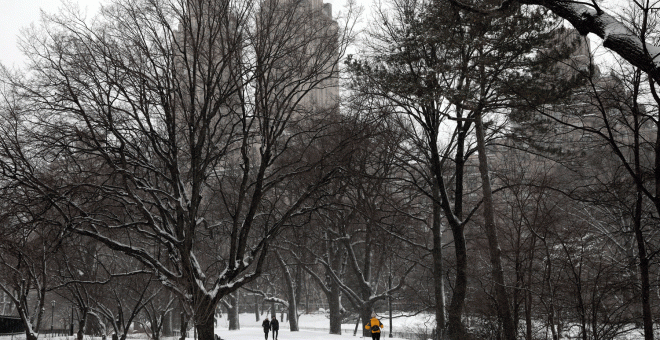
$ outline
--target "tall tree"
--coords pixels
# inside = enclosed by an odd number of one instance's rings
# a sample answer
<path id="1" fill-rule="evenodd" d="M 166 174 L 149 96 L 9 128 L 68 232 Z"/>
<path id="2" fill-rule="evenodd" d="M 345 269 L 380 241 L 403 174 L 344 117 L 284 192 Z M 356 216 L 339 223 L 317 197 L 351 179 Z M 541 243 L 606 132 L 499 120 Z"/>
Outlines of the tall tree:
<path id="1" fill-rule="evenodd" d="M 434 235 L 433 251 L 436 285 L 436 309 L 439 338 L 444 330 L 443 281 L 440 234 L 441 218 L 446 219 L 452 231 L 458 267 L 447 327 L 451 337 L 457 339 L 466 337 L 461 321 L 466 293 L 467 248 L 465 244 L 464 227 L 473 212 L 464 217 L 464 197 L 465 166 L 469 156 L 477 150 L 470 142 L 475 139 L 470 135 L 475 127 L 482 181 L 485 230 L 489 237 L 493 281 L 498 297 L 496 305 L 507 339 L 515 338 L 516 328 L 511 317 L 500 257 L 496 224 L 492 213 L 493 207 L 488 170 L 486 144 L 490 138 L 499 134 L 506 117 L 498 116 L 510 103 L 512 96 L 511 88 L 516 88 L 521 75 L 541 61 L 531 57 L 533 51 L 546 47 L 551 28 L 557 24 L 552 20 L 546 20 L 544 11 L 515 11 L 514 19 L 492 16 L 486 19 L 446 2 L 398 1 L 392 4 L 395 14 L 391 16 L 383 10 L 380 17 L 378 30 L 372 32 L 373 42 L 366 58 L 351 65 L 354 73 L 354 88 L 361 97 L 372 97 L 370 104 L 389 108 L 410 131 L 407 158 L 403 163 L 411 177 L 410 181 L 419 187 L 432 203 L 432 228 Z"/>
<path id="2" fill-rule="evenodd" d="M 316 104 L 315 89 L 332 88 L 338 65 L 348 39 L 324 8 L 303 1 L 117 0 L 102 8 L 99 16 L 89 23 L 71 6 L 58 15 L 46 16 L 42 25 L 26 36 L 25 52 L 30 56 L 29 72 L 22 75 L 3 73 L 3 82 L 23 97 L 20 106 L 11 104 L 21 112 L 14 120 L 19 129 L 0 156 L 0 166 L 9 178 L 38 187 L 38 196 L 47 200 L 65 228 L 133 257 L 149 268 L 167 288 L 179 295 L 202 340 L 213 340 L 214 314 L 220 300 L 260 275 L 269 246 L 291 218 L 306 211 L 305 203 L 331 178 L 334 166 L 317 157 L 315 162 L 297 163 L 294 157 L 281 161 L 295 143 L 297 160 L 307 156 L 305 147 L 325 135 L 327 126 L 305 125 L 307 117 L 326 114 L 334 107 Z M 265 200 L 293 184 L 302 173 L 310 176 L 309 184 L 276 210 L 269 209 Z M 67 166 L 53 170 L 46 166 L 56 161 Z M 36 175 L 49 172 L 54 180 L 46 181 Z"/>
<path id="3" fill-rule="evenodd" d="M 34 182 L 20 184 L 26 178 L 36 175 L 40 181 L 50 182 L 54 179 L 46 173 L 34 174 L 32 169 L 23 169 L 29 173 L 19 178 L 8 176 L 22 165 L 15 163 L 5 167 L 0 166 L 0 267 L 3 273 L 0 283 L 0 292 L 10 300 L 24 328 L 26 339 L 36 340 L 43 324 L 46 299 L 46 293 L 56 285 L 53 274 L 56 263 L 54 254 L 58 252 L 67 233 L 63 228 L 63 220 L 54 216 L 50 210 L 52 206 L 48 199 L 40 195 L 40 189 L 32 185 Z M 20 132 L 21 128 L 16 122 L 16 117 L 21 113 L 11 107 L 19 102 L 14 92 L 3 87 L 0 91 L 0 126 L 0 154 L 15 147 L 17 143 L 24 142 L 28 138 Z"/>

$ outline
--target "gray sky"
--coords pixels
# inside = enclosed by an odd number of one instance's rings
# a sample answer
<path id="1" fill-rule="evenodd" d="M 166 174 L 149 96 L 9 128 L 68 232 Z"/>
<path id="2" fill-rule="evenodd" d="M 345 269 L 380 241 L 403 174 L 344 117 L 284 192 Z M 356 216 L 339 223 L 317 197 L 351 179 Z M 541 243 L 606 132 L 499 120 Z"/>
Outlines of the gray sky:
<path id="1" fill-rule="evenodd" d="M 25 58 L 18 49 L 18 37 L 22 29 L 29 27 L 32 24 L 38 23 L 40 16 L 40 10 L 50 13 L 56 13 L 61 5 L 63 0 L 0 0 L 0 63 L 9 66 L 22 66 Z M 108 2 L 104 0 L 68 0 L 79 5 L 79 7 L 91 17 L 97 11 L 101 3 Z M 340 10 L 345 0 L 326 0 L 323 2 L 329 2 L 333 4 L 333 14 Z M 359 2 L 370 2 L 370 0 L 363 0 Z"/>
<path id="2" fill-rule="evenodd" d="M 15 66 L 19 67 L 23 65 L 25 57 L 20 52 L 17 45 L 19 35 L 22 29 L 29 27 L 32 24 L 38 23 L 40 16 L 40 11 L 42 10 L 48 13 L 55 13 L 62 4 L 62 0 L 0 0 L 0 63 L 9 66 Z M 107 0 L 68 0 L 79 5 L 82 11 L 91 16 L 97 11 L 101 3 L 105 3 Z M 324 2 L 330 2 L 333 6 L 333 14 L 337 16 L 337 12 L 342 11 L 345 0 L 324 0 Z M 357 0 L 362 6 L 367 7 L 374 1 L 371 0 Z M 596 47 L 601 42 L 592 40 L 592 49 Z"/>
<path id="3" fill-rule="evenodd" d="M 0 62 L 5 65 L 10 66 L 22 66 L 24 58 L 17 47 L 18 36 L 23 28 L 29 27 L 33 23 L 38 23 L 40 16 L 40 8 L 48 13 L 56 13 L 61 4 L 61 0 L 0 0 Z M 94 13 L 99 7 L 100 0 L 72 0 L 78 3 L 81 9 L 86 9 L 88 13 Z"/>

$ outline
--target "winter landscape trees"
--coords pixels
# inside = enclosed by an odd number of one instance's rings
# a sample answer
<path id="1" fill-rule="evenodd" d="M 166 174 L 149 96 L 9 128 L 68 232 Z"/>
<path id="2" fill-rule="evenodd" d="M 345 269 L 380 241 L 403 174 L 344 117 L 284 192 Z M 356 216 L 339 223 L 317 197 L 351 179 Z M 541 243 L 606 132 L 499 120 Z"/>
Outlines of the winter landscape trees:
<path id="1" fill-rule="evenodd" d="M 562 338 L 567 331 L 583 339 L 612 338 L 635 327 L 653 340 L 658 286 L 658 108 L 654 3 L 632 1 L 628 16 L 613 17 L 598 4 L 561 1 L 393 1 L 380 7 L 360 49 L 344 60 L 351 38 L 351 18 L 335 21 L 330 8 L 317 1 L 113 0 L 90 22 L 71 5 L 25 33 L 23 47 L 29 60 L 25 70 L 1 69 L 0 142 L 0 264 L 7 275 L 0 278 L 0 289 L 13 302 L 31 340 L 44 331 L 44 310 L 51 295 L 75 305 L 79 340 L 86 333 L 125 335 L 137 323 L 154 339 L 193 327 L 201 340 L 212 340 L 219 311 L 226 307 L 231 328 L 241 328 L 235 316 L 249 306 L 255 313 L 285 311 L 292 331 L 298 330 L 298 314 L 321 308 L 328 311 L 330 333 L 340 334 L 342 322 L 362 327 L 372 312 L 434 313 L 436 339 L 502 338 L 511 339 Z M 620 57 L 618 67 L 595 64 L 587 40 L 565 27 L 561 17 L 574 25 L 579 34 L 594 33 Z M 347 80 L 338 91 L 340 74 Z"/>
<path id="2" fill-rule="evenodd" d="M 213 339 L 214 313 L 221 299 L 260 275 L 271 241 L 297 217 L 306 214 L 319 191 L 336 171 L 327 161 L 343 142 L 323 150 L 325 157 L 317 156 L 315 145 L 327 139 L 336 120 L 320 118 L 333 116 L 333 108 L 319 108 L 304 96 L 334 76 L 345 43 L 340 30 L 322 9 L 294 2 L 196 1 L 117 1 L 103 8 L 99 17 L 90 25 L 72 8 L 50 17 L 27 37 L 26 50 L 32 57 L 29 74 L 4 74 L 11 93 L 23 102 L 7 104 L 12 115 L 2 122 L 16 127 L 13 135 L 6 133 L 1 166 L 9 185 L 29 187 L 42 193 L 46 211 L 61 227 L 60 233 L 74 232 L 139 261 L 166 287 L 180 297 L 185 313 L 193 322 L 201 338 Z"/>

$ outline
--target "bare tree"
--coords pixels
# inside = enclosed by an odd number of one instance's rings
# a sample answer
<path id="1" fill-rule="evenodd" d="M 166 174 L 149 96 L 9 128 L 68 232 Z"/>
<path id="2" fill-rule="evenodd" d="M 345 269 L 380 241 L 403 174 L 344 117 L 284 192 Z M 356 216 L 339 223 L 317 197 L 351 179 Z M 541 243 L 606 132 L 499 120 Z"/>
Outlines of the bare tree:
<path id="1" fill-rule="evenodd" d="M 62 229 L 62 220 L 56 219 L 49 211 L 51 204 L 46 200 L 37 197 L 40 190 L 29 185 L 25 186 L 20 185 L 21 179 L 5 175 L 14 171 L 20 164 L 13 164 L 8 167 L 0 166 L 0 225 L 0 264 L 3 274 L 0 280 L 0 291 L 9 298 L 22 322 L 27 340 L 36 340 L 42 326 L 47 292 L 56 284 L 52 278 L 52 268 L 56 263 L 53 255 L 60 249 L 62 240 L 66 234 Z M 14 136 L 21 141 L 24 136 L 18 136 L 20 128 L 14 123 L 17 112 L 0 103 L 0 136 Z M 0 153 L 15 146 L 16 139 L 0 138 Z M 4 103 L 10 105 L 16 103 L 12 92 L 0 91 L 0 97 Z M 47 174 L 39 179 L 46 181 L 53 180 Z"/>
<path id="2" fill-rule="evenodd" d="M 141 322 L 149 337 L 154 340 L 160 340 L 167 315 L 173 312 L 173 307 L 176 300 L 171 292 L 170 293 L 164 292 L 164 287 L 161 285 L 157 285 L 157 287 L 152 295 L 154 297 L 146 302 L 142 311 L 142 315 Z"/>
<path id="3" fill-rule="evenodd" d="M 496 308 L 506 339 L 516 338 L 516 327 L 511 316 L 497 233 L 499 228 L 495 222 L 487 159 L 487 144 L 502 131 L 506 118 L 503 114 L 513 97 L 510 89 L 518 87 L 521 77 L 541 61 L 529 57 L 533 52 L 547 47 L 547 39 L 556 23 L 534 10 L 516 12 L 514 24 L 498 17 L 483 18 L 449 2 L 397 1 L 392 4 L 395 13 L 381 11 L 378 29 L 371 33 L 372 42 L 363 60 L 357 60 L 352 65 L 354 88 L 362 98 L 371 98 L 368 105 L 382 107 L 399 117 L 399 124 L 409 131 L 407 143 L 402 143 L 405 154 L 401 163 L 410 181 L 432 204 L 428 212 L 434 243 L 431 253 L 433 257 L 436 298 L 436 316 L 439 339 L 446 330 L 452 338 L 459 339 L 467 337 L 461 320 L 467 294 L 467 250 L 464 229 L 479 202 L 468 207 L 465 197 L 468 191 L 467 170 L 468 158 L 476 152 L 479 156 L 484 214 L 484 231 L 489 237 L 489 242 L 493 284 L 497 292 Z M 447 221 L 453 236 L 457 268 L 452 300 L 445 318 L 441 228 L 443 219 Z"/>
<path id="4" fill-rule="evenodd" d="M 345 274 L 345 249 L 329 238 L 325 230 L 332 223 L 332 218 L 321 210 L 315 212 L 309 223 L 307 228 L 300 229 L 300 235 L 294 235 L 283 247 L 303 270 L 308 274 L 310 279 L 324 295 L 328 303 L 329 330 L 330 334 L 342 334 L 342 317 L 347 312 L 342 303 L 342 291 L 337 283 L 333 282 L 329 273 L 334 272 L 339 278 L 343 279 Z M 320 256 L 323 264 L 328 264 L 329 268 L 321 264 L 316 260 L 316 256 Z M 324 235 L 321 239 L 316 235 L 320 234 Z M 319 251 L 310 251 L 314 249 Z"/>
<path id="5" fill-rule="evenodd" d="M 14 217 L 2 216 L 3 224 L 0 245 L 0 262 L 5 274 L 0 281 L 0 289 L 13 303 L 25 329 L 26 339 L 31 340 L 36 340 L 42 325 L 46 293 L 53 283 L 50 279 L 50 273 L 49 268 L 52 264 L 51 257 L 57 246 L 57 232 L 50 226 L 34 221 L 30 221 L 27 226 L 20 223 L 20 228 L 16 223 L 15 218 L 24 219 L 25 215 L 19 214 Z M 3 215 L 16 213 L 16 210 L 3 211 Z"/>
<path id="6" fill-rule="evenodd" d="M 21 115 L 14 118 L 30 137 L 28 141 L 17 141 L 0 156 L 3 167 L 9 176 L 36 185 L 69 230 L 94 239 L 141 261 L 171 290 L 180 296 L 202 339 L 213 339 L 214 312 L 221 299 L 260 275 L 268 247 L 290 219 L 306 211 L 305 203 L 332 177 L 334 166 L 317 157 L 314 163 L 279 162 L 295 143 L 298 157 L 306 157 L 305 148 L 325 133 L 325 126 L 305 126 L 307 117 L 330 111 L 333 107 L 316 105 L 314 90 L 331 87 L 348 38 L 324 9 L 299 1 L 116 1 L 103 8 L 94 22 L 88 22 L 73 8 L 46 18 L 42 26 L 26 36 L 24 49 L 31 57 L 29 76 L 4 74 L 4 82 L 22 95 Z M 264 201 L 303 174 L 313 179 L 278 210 L 269 210 Z M 66 166 L 51 172 L 55 180 L 47 182 L 24 169 L 47 172 L 46 166 L 55 160 Z"/>

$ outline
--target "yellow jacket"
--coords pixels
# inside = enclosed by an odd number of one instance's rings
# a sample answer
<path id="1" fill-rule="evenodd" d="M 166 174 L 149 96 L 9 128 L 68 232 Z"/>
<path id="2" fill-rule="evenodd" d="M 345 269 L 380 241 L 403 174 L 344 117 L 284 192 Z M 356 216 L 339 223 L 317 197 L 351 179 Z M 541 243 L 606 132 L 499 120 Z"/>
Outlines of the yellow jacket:
<path id="1" fill-rule="evenodd" d="M 369 320 L 371 321 L 366 325 L 365 324 L 365 329 L 371 329 L 372 333 L 380 333 L 382 328 L 384 327 L 382 323 L 376 318 L 375 317 Z M 374 330 L 370 328 L 372 328 L 372 326 L 378 326 L 378 330 Z"/>

